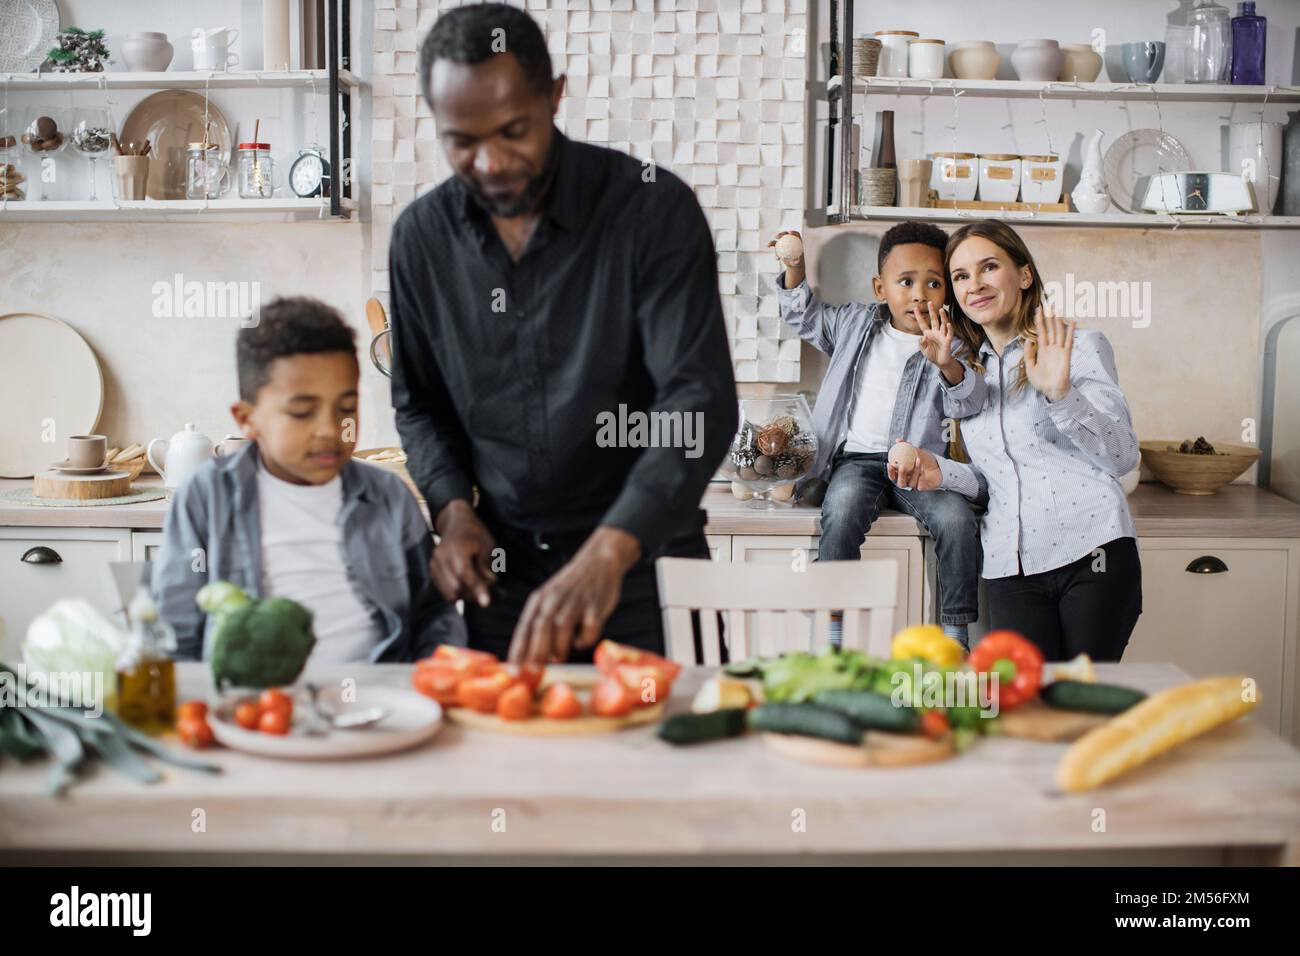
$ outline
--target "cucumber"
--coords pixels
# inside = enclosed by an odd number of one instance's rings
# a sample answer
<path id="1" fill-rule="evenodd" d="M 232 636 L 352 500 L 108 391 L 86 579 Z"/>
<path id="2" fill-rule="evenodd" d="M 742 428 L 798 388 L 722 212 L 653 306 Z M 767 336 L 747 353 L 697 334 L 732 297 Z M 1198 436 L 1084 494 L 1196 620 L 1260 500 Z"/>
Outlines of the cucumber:
<path id="1" fill-rule="evenodd" d="M 729 708 L 701 714 L 688 713 L 676 715 L 667 719 L 660 724 L 656 734 L 670 744 L 681 745 L 733 737 L 744 733 L 746 726 L 746 710 L 739 708 Z"/>
<path id="2" fill-rule="evenodd" d="M 870 691 L 858 691 L 835 689 L 829 689 L 818 692 L 813 699 L 814 704 L 846 714 L 864 727 L 895 732 L 912 732 L 919 729 L 921 720 L 919 712 L 915 708 L 895 706 L 890 696 Z"/>
<path id="3" fill-rule="evenodd" d="M 848 744 L 861 745 L 865 728 L 854 719 L 842 712 L 813 704 L 770 703 L 751 710 L 748 716 L 749 726 L 755 730 L 816 737 Z"/>
<path id="4" fill-rule="evenodd" d="M 1054 708 L 1105 714 L 1119 714 L 1145 699 L 1147 695 L 1143 692 L 1119 686 L 1068 680 L 1057 680 L 1041 689 L 1040 696 L 1045 703 Z"/>

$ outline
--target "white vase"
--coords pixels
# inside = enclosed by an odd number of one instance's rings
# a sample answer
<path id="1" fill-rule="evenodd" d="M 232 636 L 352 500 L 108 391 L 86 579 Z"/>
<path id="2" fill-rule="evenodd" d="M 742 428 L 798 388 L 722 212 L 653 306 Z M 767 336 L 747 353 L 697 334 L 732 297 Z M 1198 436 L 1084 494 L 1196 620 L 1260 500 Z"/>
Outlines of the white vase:
<path id="1" fill-rule="evenodd" d="M 1110 202 L 1102 169 L 1101 143 L 1105 133 L 1098 128 L 1085 149 L 1085 158 L 1079 181 L 1071 196 L 1078 212 L 1089 214 L 1103 213 L 1108 209 Z"/>
<path id="2" fill-rule="evenodd" d="M 1253 182 L 1260 214 L 1271 215 L 1279 190 L 1282 165 L 1282 150 L 1284 125 L 1280 123 L 1261 123 L 1257 121 L 1231 124 L 1229 132 L 1229 151 L 1227 171 L 1244 177 Z"/>
<path id="3" fill-rule="evenodd" d="M 1046 39 L 1031 39 L 1020 42 L 1013 51 L 1011 57 L 1012 65 L 1019 80 L 1041 82 L 1056 81 L 1064 64 L 1064 56 L 1056 40 Z"/>
<path id="4" fill-rule="evenodd" d="M 172 61 L 174 50 L 165 33 L 155 32 L 131 33 L 126 37 L 121 48 L 123 59 L 129 71 L 138 72 L 164 72 Z"/>

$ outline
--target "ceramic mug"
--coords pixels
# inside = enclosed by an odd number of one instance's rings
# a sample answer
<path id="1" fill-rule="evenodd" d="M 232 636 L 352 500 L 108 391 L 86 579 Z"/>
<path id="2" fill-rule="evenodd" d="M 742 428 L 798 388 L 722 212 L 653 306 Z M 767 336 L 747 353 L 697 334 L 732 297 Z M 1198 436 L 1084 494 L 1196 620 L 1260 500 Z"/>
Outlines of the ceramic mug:
<path id="1" fill-rule="evenodd" d="M 214 449 L 214 455 L 217 457 L 228 457 L 237 453 L 252 442 L 248 439 L 241 436 L 228 435 L 218 443 Z"/>
<path id="2" fill-rule="evenodd" d="M 68 437 L 68 462 L 72 467 L 83 468 L 94 468 L 103 466 L 106 460 L 107 444 L 106 436 L 100 435 L 83 435 Z"/>
<path id="3" fill-rule="evenodd" d="M 150 167 L 150 158 L 146 156 L 130 156 L 125 155 L 114 157 L 117 196 L 118 200 L 142 200 L 146 199 L 147 183 Z"/>
<path id="4" fill-rule="evenodd" d="M 1155 83 L 1163 70 L 1166 45 L 1163 41 L 1141 41 L 1123 43 L 1124 61 L 1129 79 L 1133 83 Z"/>

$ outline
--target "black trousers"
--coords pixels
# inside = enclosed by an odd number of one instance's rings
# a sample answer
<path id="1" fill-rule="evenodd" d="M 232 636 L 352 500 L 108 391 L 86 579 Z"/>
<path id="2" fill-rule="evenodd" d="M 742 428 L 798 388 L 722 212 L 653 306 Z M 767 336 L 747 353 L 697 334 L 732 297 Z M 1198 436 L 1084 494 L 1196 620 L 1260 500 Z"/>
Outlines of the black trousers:
<path id="1" fill-rule="evenodd" d="M 1064 661 L 1086 651 L 1097 662 L 1119 662 L 1142 610 L 1141 569 L 1135 538 L 1118 538 L 1100 547 L 1101 556 L 1087 555 L 1066 566 L 1040 573 L 985 580 L 991 630 L 1006 628 L 1022 633 L 1040 647 L 1048 661 Z"/>
<path id="2" fill-rule="evenodd" d="M 497 583 L 491 588 L 491 603 L 486 609 L 466 600 L 465 613 L 470 648 L 491 652 L 504 659 L 508 653 L 513 633 L 529 595 L 569 562 L 591 532 L 587 531 L 548 536 L 496 524 L 482 516 L 504 554 L 505 570 L 497 572 Z M 665 646 L 654 562 L 656 557 L 667 556 L 709 559 L 710 555 L 704 531 L 705 512 L 699 511 L 696 522 L 672 538 L 658 555 L 642 558 L 623 578 L 619 602 L 602 630 L 601 637 L 663 655 Z M 594 649 L 578 650 L 572 649 L 569 662 L 591 663 Z"/>

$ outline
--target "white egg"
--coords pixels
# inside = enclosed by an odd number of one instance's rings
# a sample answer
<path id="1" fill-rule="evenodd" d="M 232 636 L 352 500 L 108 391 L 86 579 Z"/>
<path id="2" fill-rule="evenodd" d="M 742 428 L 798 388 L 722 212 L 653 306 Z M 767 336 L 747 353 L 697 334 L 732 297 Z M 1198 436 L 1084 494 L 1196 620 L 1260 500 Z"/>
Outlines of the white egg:
<path id="1" fill-rule="evenodd" d="M 735 481 L 731 481 L 731 491 L 736 498 L 743 501 L 753 498 L 753 491 L 748 487 L 742 483 Z"/>
<path id="2" fill-rule="evenodd" d="M 776 239 L 775 250 L 778 256 L 783 260 L 791 261 L 796 260 L 803 255 L 803 244 L 799 236 L 788 234 Z"/>
<path id="3" fill-rule="evenodd" d="M 888 463 L 893 465 L 901 471 L 915 466 L 918 459 L 917 449 L 908 442 L 897 442 L 890 449 L 888 455 Z"/>

